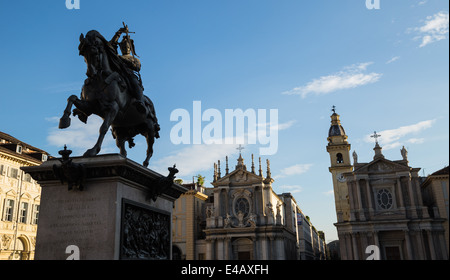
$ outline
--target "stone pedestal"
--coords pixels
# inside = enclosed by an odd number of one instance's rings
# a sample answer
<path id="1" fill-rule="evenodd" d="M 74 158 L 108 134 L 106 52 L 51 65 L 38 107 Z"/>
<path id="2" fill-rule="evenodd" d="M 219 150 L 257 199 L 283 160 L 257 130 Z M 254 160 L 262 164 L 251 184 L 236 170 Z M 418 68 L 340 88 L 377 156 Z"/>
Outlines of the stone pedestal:
<path id="1" fill-rule="evenodd" d="M 169 184 L 163 184 L 165 177 L 143 166 L 117 154 L 109 154 L 90 158 L 74 157 L 71 161 L 78 165 L 82 178 L 77 179 L 83 184 L 81 190 L 73 186 L 69 189 L 68 178 L 58 174 L 58 170 L 62 170 L 60 160 L 50 160 L 39 166 L 22 168 L 25 172 L 30 174 L 42 187 L 37 234 L 35 260 L 61 260 L 68 259 L 95 260 L 144 259 L 171 259 L 171 227 L 173 203 L 187 189 L 169 180 Z"/>

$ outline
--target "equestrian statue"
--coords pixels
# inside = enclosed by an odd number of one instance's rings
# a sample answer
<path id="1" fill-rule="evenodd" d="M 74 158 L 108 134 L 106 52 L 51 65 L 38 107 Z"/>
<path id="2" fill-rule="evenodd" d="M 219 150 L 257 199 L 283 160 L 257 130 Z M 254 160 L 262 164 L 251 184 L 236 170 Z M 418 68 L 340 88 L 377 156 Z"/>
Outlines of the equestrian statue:
<path id="1" fill-rule="evenodd" d="M 104 137 L 110 127 L 121 155 L 126 156 L 125 141 L 131 149 L 134 145 L 134 137 L 139 134 L 143 135 L 147 141 L 147 154 L 143 164 L 146 168 L 153 153 L 153 146 L 155 138 L 159 138 L 160 129 L 152 101 L 143 93 L 144 89 L 140 74 L 141 64 L 135 52 L 134 42 L 130 37 L 129 27 L 125 25 L 118 30 L 110 41 L 106 40 L 98 31 L 92 30 L 85 35 L 80 34 L 79 55 L 83 56 L 87 65 L 87 75 L 79 98 L 75 95 L 69 96 L 67 106 L 60 120 L 59 129 L 70 127 L 70 117 L 72 106 L 76 107 L 73 111 L 73 116 L 77 116 L 82 122 L 86 123 L 88 118 L 92 114 L 98 115 L 104 120 L 99 130 L 99 136 L 95 145 L 84 153 L 84 157 L 96 156 L 100 151 Z M 117 47 L 120 47 L 122 55 L 118 53 Z M 119 42 L 121 34 L 125 34 L 120 42 Z"/>

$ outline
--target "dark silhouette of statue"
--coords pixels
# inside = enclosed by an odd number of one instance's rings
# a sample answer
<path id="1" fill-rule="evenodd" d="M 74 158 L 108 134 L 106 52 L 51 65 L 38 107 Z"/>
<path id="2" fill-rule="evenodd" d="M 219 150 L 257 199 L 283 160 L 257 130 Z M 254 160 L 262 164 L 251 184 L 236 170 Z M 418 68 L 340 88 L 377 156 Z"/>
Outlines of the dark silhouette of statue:
<path id="1" fill-rule="evenodd" d="M 87 67 L 86 78 L 79 98 L 75 95 L 69 96 L 67 105 L 58 127 L 62 129 L 70 126 L 70 117 L 72 105 L 76 107 L 73 111 L 73 115 L 78 117 L 85 124 L 91 114 L 99 115 L 104 121 L 100 128 L 98 140 L 94 146 L 83 154 L 87 157 L 97 155 L 100 151 L 104 136 L 110 127 L 121 154 L 126 157 L 125 142 L 129 143 L 131 149 L 134 145 L 134 137 L 139 134 L 143 135 L 147 141 L 147 155 L 143 165 L 147 167 L 153 152 L 153 146 L 155 138 L 159 138 L 159 126 L 153 103 L 147 96 L 143 94 L 144 89 L 140 74 L 141 64 L 135 52 L 134 42 L 130 37 L 128 28 L 125 24 L 118 30 L 110 41 L 106 40 L 98 31 L 92 30 L 85 35 L 80 35 L 79 54 L 84 56 Z M 117 49 L 119 45 L 122 55 L 119 55 Z M 119 42 L 120 36 L 125 33 L 120 44 Z"/>

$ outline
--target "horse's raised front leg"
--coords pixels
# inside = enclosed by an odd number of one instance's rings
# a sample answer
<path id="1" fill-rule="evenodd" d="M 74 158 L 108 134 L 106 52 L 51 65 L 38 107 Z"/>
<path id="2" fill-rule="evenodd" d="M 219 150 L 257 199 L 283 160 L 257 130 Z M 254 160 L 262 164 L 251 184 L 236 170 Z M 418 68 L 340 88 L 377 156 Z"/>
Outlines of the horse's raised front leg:
<path id="1" fill-rule="evenodd" d="M 110 109 L 105 116 L 104 120 L 99 130 L 99 136 L 97 141 L 93 148 L 90 149 L 85 152 L 83 156 L 88 157 L 97 155 L 100 152 L 102 143 L 107 132 L 113 121 L 116 117 L 119 110 L 119 108 L 117 104 L 113 104 Z"/>
<path id="2" fill-rule="evenodd" d="M 68 99 L 66 108 L 64 111 L 63 115 L 60 119 L 59 126 L 60 129 L 63 129 L 69 127 L 71 122 L 70 118 L 71 110 L 72 107 L 74 103 L 78 98 L 77 96 L 73 95 L 71 95 Z"/>

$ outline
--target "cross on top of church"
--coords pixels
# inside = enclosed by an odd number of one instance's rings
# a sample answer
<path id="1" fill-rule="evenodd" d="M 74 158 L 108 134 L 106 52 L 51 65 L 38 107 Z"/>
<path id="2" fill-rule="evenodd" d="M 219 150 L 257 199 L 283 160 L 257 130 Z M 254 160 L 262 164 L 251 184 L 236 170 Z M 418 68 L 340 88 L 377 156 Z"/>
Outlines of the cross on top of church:
<path id="1" fill-rule="evenodd" d="M 241 151 L 246 148 L 242 147 L 241 143 L 238 148 L 235 149 L 239 150 L 240 155 L 241 155 Z"/>
<path id="2" fill-rule="evenodd" d="M 337 107 L 334 105 L 333 104 L 331 112 L 332 111 L 334 113 L 336 113 L 335 108 Z"/>
<path id="3" fill-rule="evenodd" d="M 374 134 L 369 137 L 375 138 L 375 143 L 378 144 L 378 138 L 382 136 L 378 134 L 377 134 L 375 130 L 374 133 Z"/>

